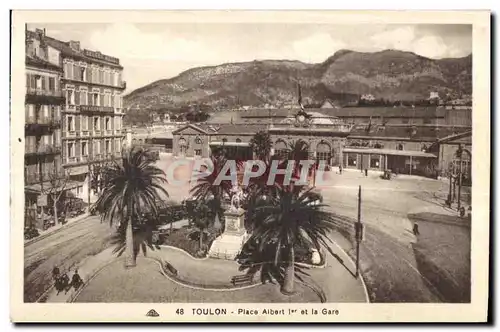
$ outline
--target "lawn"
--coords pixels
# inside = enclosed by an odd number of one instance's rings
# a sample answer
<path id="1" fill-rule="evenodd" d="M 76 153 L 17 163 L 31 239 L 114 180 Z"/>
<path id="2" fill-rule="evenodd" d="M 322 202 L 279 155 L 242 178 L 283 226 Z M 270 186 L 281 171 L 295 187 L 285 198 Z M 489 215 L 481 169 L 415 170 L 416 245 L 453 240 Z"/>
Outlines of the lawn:
<path id="1" fill-rule="evenodd" d="M 207 252 L 215 238 L 215 234 L 212 230 L 205 234 L 201 251 L 198 238 L 197 229 L 189 226 L 185 226 L 179 229 L 175 229 L 165 237 L 162 244 L 171 246 L 179 248 L 187 252 L 194 257 L 205 257 Z"/>

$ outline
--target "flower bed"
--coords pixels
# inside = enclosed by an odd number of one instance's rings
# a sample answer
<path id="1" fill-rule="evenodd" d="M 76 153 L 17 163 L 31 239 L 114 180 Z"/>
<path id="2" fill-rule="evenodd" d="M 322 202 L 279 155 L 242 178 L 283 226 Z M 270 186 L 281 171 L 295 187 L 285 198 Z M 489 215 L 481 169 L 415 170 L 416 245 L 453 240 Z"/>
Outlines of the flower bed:
<path id="1" fill-rule="evenodd" d="M 199 243 L 198 236 L 196 236 L 197 229 L 195 228 L 186 226 L 179 229 L 174 229 L 169 235 L 165 237 L 162 244 L 171 246 L 176 247 L 185 251 L 194 257 L 200 258 L 205 257 L 212 243 L 215 238 L 215 233 L 209 230 L 208 233 L 204 233 L 203 245 L 200 249 Z"/>

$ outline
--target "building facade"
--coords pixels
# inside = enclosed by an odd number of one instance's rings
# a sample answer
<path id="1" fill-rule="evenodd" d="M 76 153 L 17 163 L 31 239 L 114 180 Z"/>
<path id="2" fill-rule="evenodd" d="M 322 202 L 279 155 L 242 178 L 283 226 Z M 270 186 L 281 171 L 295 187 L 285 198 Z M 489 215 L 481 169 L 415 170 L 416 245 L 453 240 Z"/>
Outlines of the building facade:
<path id="1" fill-rule="evenodd" d="M 125 136 L 122 126 L 124 113 L 122 94 L 126 87 L 122 77 L 123 68 L 120 64 L 119 59 L 93 51 L 81 48 L 80 43 L 76 41 L 64 42 L 50 37 L 44 34 L 43 38 L 48 45 L 60 53 L 60 65 L 62 69 L 60 88 L 65 99 L 61 114 L 61 150 L 62 166 L 67 172 L 70 178 L 78 184 L 74 190 L 74 194 L 78 197 L 88 199 L 91 165 L 110 161 L 121 157 L 121 152 Z"/>
<path id="2" fill-rule="evenodd" d="M 271 154 L 283 154 L 291 145 L 300 140 L 306 143 L 310 160 L 325 160 L 328 165 L 353 169 L 382 171 L 391 170 L 398 173 L 435 177 L 439 175 L 446 176 L 450 164 L 457 163 L 453 155 L 459 143 L 440 140 L 447 137 L 471 134 L 471 111 L 450 111 L 435 107 L 428 109 L 414 109 L 372 108 L 357 108 L 335 109 L 323 112 L 308 109 L 306 113 L 296 109 L 292 111 L 280 109 L 252 110 L 227 116 L 233 123 L 213 123 L 191 124 L 173 132 L 173 155 L 179 157 L 209 157 L 215 147 L 223 147 L 230 156 L 245 160 L 254 158 L 249 143 L 255 133 L 262 130 L 269 132 L 272 142 Z M 218 121 L 224 118 L 224 114 L 217 114 Z M 470 144 L 463 144 L 470 149 Z M 462 164 L 466 163 L 464 157 Z"/>
<path id="3" fill-rule="evenodd" d="M 25 205 L 28 211 L 26 215 L 35 220 L 36 209 L 40 214 L 42 209 L 51 204 L 49 194 L 55 194 L 62 189 L 64 174 L 62 164 L 62 111 L 65 101 L 61 86 L 62 69 L 59 51 L 46 43 L 43 37 L 44 32 L 40 30 L 35 32 L 26 31 L 26 46 L 25 67 L 26 83 L 25 106 L 25 168 L 24 172 L 25 182 Z M 71 188 L 71 183 L 64 182 L 64 188 Z"/>

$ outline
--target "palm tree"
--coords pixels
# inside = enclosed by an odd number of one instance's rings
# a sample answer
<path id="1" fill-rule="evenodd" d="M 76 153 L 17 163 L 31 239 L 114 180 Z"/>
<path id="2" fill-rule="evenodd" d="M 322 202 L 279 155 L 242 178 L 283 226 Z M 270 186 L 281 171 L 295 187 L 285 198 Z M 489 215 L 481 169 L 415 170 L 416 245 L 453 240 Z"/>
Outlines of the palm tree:
<path id="1" fill-rule="evenodd" d="M 266 160 L 270 155 L 271 148 L 272 146 L 272 142 L 269 133 L 266 131 L 258 131 L 250 141 L 250 147 L 255 153 L 256 157 L 260 160 Z"/>
<path id="2" fill-rule="evenodd" d="M 209 206 L 214 217 L 220 217 L 224 211 L 223 206 L 223 201 L 225 196 L 229 196 L 231 194 L 232 184 L 230 180 L 223 180 L 219 183 L 215 182 L 223 170 L 224 166 L 228 161 L 223 154 L 211 156 L 211 162 L 214 168 L 206 172 L 202 172 L 196 176 L 196 184 L 190 191 L 190 193 L 194 199 L 198 201 L 209 202 Z M 236 167 L 238 171 L 242 166 L 241 162 L 236 161 Z"/>
<path id="3" fill-rule="evenodd" d="M 323 210 L 324 205 L 310 204 L 317 199 L 314 192 L 304 186 L 293 185 L 277 187 L 272 195 L 266 197 L 254 210 L 256 214 L 255 223 L 251 240 L 259 244 L 255 247 L 261 256 L 269 258 L 269 252 L 273 252 L 274 267 L 279 270 L 283 267 L 284 278 L 283 276 L 282 291 L 285 295 L 294 293 L 295 265 L 295 248 L 306 243 L 311 243 L 317 249 L 323 247 L 333 254 L 329 244 L 328 232 L 340 228 L 341 224 L 334 218 L 332 214 Z"/>
<path id="4" fill-rule="evenodd" d="M 150 222 L 158 219 L 158 209 L 156 202 L 169 196 L 162 184 L 166 183 L 165 173 L 157 167 L 148 155 L 149 151 L 139 148 L 134 148 L 124 153 L 122 163 L 115 163 L 106 167 L 104 171 L 106 182 L 100 196 L 95 204 L 96 210 L 100 212 L 102 220 L 108 220 L 111 226 L 118 219 L 120 232 L 124 237 L 121 243 L 120 254 L 126 251 L 126 258 L 125 263 L 126 267 L 132 267 L 136 265 L 136 257 L 134 245 L 134 227 L 141 229 L 145 222 Z M 148 212 L 149 218 L 142 218 L 141 212 Z"/>

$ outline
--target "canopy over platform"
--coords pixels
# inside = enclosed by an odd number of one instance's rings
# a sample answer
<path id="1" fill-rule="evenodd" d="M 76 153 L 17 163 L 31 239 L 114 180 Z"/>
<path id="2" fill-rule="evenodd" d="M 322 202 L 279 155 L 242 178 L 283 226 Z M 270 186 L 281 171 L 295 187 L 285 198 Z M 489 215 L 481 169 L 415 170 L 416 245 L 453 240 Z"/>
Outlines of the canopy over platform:
<path id="1" fill-rule="evenodd" d="M 349 153 L 372 154 L 388 155 L 405 156 L 417 157 L 430 158 L 438 158 L 434 154 L 421 151 L 402 150 L 382 149 L 378 149 L 370 148 L 366 149 L 358 148 L 344 148 L 342 152 Z"/>

